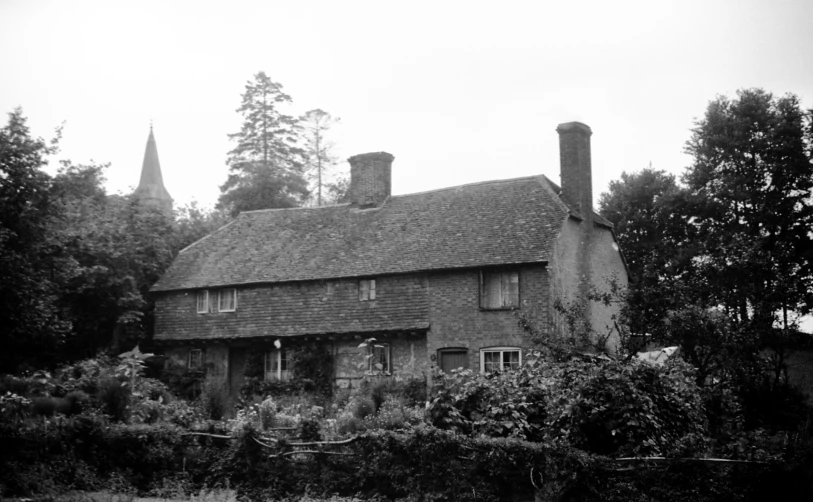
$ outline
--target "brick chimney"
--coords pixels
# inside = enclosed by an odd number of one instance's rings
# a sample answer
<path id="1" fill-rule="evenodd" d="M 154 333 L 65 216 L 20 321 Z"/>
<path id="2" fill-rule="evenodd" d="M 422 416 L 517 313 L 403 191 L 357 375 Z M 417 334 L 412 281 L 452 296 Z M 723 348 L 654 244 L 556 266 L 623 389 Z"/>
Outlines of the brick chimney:
<path id="1" fill-rule="evenodd" d="M 374 152 L 352 156 L 348 160 L 351 166 L 350 195 L 350 200 L 353 205 L 361 208 L 380 207 L 391 194 L 391 168 L 394 156 L 385 152 Z"/>
<path id="2" fill-rule="evenodd" d="M 570 122 L 559 124 L 556 130 L 559 134 L 561 181 L 562 197 L 574 213 L 585 219 L 592 219 L 592 186 L 590 138 L 592 132 L 589 126 L 579 122 Z"/>

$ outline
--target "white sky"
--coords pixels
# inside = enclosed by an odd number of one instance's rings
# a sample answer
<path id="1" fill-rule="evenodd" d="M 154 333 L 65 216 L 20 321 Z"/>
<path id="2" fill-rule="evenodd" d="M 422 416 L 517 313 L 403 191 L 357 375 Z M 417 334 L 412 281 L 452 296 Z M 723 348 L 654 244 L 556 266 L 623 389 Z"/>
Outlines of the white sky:
<path id="1" fill-rule="evenodd" d="M 195 200 L 212 206 L 227 175 L 228 134 L 238 131 L 242 118 L 235 112 L 246 82 L 263 70 L 293 97 L 292 115 L 318 107 L 342 119 L 333 136 L 340 158 L 374 150 L 393 153 L 393 194 L 403 194 L 477 181 L 540 174 L 559 180 L 557 123 L 579 120 L 591 126 L 595 198 L 624 171 L 638 170 L 649 165 L 679 174 L 690 160 L 682 152 L 694 121 L 714 97 L 748 87 L 762 87 L 777 94 L 798 93 L 805 107 L 813 106 L 813 0 L 596 1 L 370 1 L 77 1 L 0 0 L 0 112 L 21 106 L 35 135 L 50 138 L 55 127 L 66 121 L 59 160 L 109 162 L 108 191 L 126 191 L 137 185 L 151 119 L 154 127 L 166 187 L 178 205 Z"/>

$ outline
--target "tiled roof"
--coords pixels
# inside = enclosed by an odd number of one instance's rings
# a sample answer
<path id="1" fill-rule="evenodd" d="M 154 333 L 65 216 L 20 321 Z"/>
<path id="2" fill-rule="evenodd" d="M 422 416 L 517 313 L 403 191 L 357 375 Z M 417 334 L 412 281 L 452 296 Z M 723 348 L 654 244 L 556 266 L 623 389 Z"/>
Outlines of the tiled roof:
<path id="1" fill-rule="evenodd" d="M 466 185 L 419 193 L 391 197 L 381 208 L 362 210 L 346 205 L 312 208 L 279 209 L 244 212 L 234 221 L 182 251 L 152 290 L 161 291 L 232 285 L 383 275 L 420 271 L 520 263 L 547 262 L 554 242 L 569 211 L 558 196 L 553 184 L 544 175 Z"/>

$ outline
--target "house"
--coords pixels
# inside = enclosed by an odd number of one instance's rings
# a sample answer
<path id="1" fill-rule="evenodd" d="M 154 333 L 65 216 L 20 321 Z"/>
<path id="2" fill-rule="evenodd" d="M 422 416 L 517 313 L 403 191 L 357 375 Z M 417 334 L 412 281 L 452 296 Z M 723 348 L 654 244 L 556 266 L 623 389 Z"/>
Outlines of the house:
<path id="1" fill-rule="evenodd" d="M 518 325 L 516 311 L 532 315 L 546 333 L 562 332 L 563 320 L 554 307 L 556 301 L 571 302 L 593 285 L 606 289 L 610 277 L 626 285 L 627 271 L 610 223 L 592 210 L 590 128 L 578 121 L 559 125 L 562 188 L 543 176 L 489 181 L 405 195 L 391 196 L 392 155 L 380 151 L 351 157 L 351 203 L 330 206 L 250 211 L 182 251 L 168 270 L 152 289 L 156 302 L 155 342 L 164 346 L 166 354 L 194 366 L 206 363 L 235 393 L 241 385 L 248 354 L 264 353 L 266 379 L 285 379 L 291 371 L 287 351 L 306 342 L 324 344 L 333 354 L 335 384 L 345 388 L 372 369 L 395 374 L 434 366 L 446 371 L 462 366 L 484 372 L 520 366 L 530 340 Z M 585 317 L 598 332 L 609 333 L 608 349 L 612 351 L 619 340 L 612 333 L 615 307 L 594 303 L 585 307 Z M 359 343 L 371 337 L 377 340 L 368 367 L 360 354 Z"/>

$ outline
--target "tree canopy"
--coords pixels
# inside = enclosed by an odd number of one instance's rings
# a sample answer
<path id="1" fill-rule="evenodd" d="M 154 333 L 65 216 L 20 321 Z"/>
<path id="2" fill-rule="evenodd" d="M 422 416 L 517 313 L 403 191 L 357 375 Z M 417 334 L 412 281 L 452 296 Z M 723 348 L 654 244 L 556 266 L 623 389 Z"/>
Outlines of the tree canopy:
<path id="1" fill-rule="evenodd" d="M 272 208 L 293 207 L 300 204 L 309 193 L 304 175 L 305 163 L 305 152 L 301 146 L 301 127 L 298 119 L 282 112 L 282 108 L 292 102 L 291 97 L 283 92 L 281 84 L 274 82 L 263 71 L 254 75 L 254 80 L 247 82 L 240 106 L 236 111 L 243 116 L 243 123 L 240 131 L 228 137 L 237 144 L 228 154 L 227 162 L 230 174 L 222 186 L 218 207 L 229 210 L 233 216 L 242 211 Z"/>
<path id="2" fill-rule="evenodd" d="M 795 343 L 795 319 L 813 309 L 813 159 L 813 110 L 803 110 L 796 95 L 777 97 L 760 89 L 739 90 L 735 99 L 721 96 L 710 102 L 703 116 L 697 120 L 685 148 L 693 159 L 678 184 L 673 176 L 649 169 L 621 176 L 601 198 L 600 212 L 613 223 L 634 275 L 625 299 L 624 319 L 633 334 L 647 334 L 657 344 L 680 344 L 685 358 L 697 366 L 700 384 L 708 377 L 761 380 L 764 349 L 770 349 L 772 369 L 778 377 L 787 349 Z"/>

